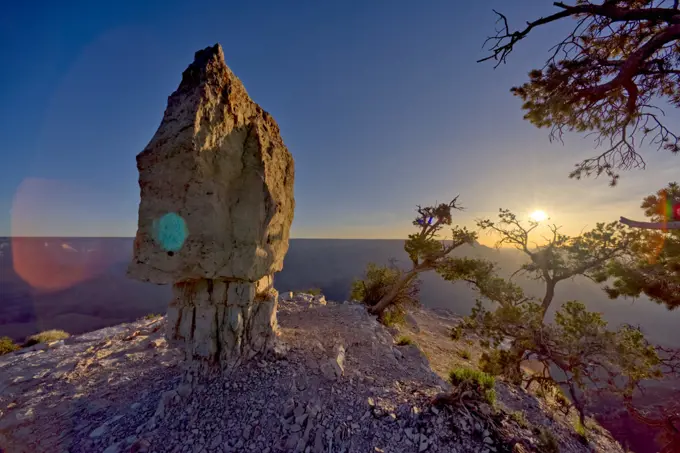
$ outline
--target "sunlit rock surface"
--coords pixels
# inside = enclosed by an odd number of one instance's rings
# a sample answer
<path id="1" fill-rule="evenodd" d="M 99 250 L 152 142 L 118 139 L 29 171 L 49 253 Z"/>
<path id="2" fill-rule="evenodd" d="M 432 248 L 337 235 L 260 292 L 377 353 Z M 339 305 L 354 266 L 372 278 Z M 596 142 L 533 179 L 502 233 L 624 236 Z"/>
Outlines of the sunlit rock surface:
<path id="1" fill-rule="evenodd" d="M 148 145 L 137 157 L 141 198 L 133 258 L 127 273 L 134 278 L 159 284 L 173 284 L 175 295 L 168 312 L 168 340 L 185 344 L 188 357 L 202 358 L 227 364 L 261 351 L 269 344 L 275 332 L 277 295 L 272 286 L 273 274 L 281 270 L 288 243 L 295 203 L 293 193 L 294 171 L 293 159 L 280 137 L 278 125 L 270 115 L 250 99 L 242 83 L 225 64 L 222 48 L 218 45 L 196 52 L 194 61 L 184 72 L 179 87 L 170 97 L 161 125 Z"/>

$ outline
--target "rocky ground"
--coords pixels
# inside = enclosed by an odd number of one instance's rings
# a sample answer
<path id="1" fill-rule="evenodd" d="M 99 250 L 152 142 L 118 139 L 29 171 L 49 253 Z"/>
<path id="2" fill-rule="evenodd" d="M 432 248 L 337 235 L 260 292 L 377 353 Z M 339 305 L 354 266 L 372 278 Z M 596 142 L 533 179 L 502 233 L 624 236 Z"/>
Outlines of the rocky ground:
<path id="1" fill-rule="evenodd" d="M 280 342 L 275 354 L 251 363 L 228 376 L 196 377 L 183 372 L 179 353 L 166 345 L 162 318 L 121 325 L 0 357 L 0 450 L 7 452 L 160 452 L 453 452 L 545 451 L 536 426 L 553 431 L 562 452 L 623 452 L 604 430 L 593 426 L 588 445 L 580 442 L 569 419 L 558 414 L 546 403 L 518 389 L 497 383 L 499 413 L 482 415 L 448 407 L 433 407 L 430 403 L 435 395 L 451 390 L 443 378 L 450 367 L 465 362 L 471 367 L 479 350 L 448 338 L 448 329 L 458 321 L 454 315 L 417 309 L 403 329 L 390 332 L 369 316 L 361 305 L 350 303 L 338 304 L 301 294 L 279 304 Z M 412 335 L 416 345 L 397 346 L 394 335 Z M 522 409 L 528 422 L 521 425 L 507 414 Z M 463 347 L 473 349 L 470 361 L 462 360 L 456 351 Z"/>

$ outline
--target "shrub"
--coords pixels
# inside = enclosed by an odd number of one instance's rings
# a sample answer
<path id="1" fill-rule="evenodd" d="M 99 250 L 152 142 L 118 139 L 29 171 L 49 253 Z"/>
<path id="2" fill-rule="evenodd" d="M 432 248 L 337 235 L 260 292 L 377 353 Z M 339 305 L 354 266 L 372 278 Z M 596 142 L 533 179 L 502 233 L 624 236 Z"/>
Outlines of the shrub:
<path id="1" fill-rule="evenodd" d="M 4 336 L 6 337 L 0 337 L 0 355 L 2 355 L 10 353 L 19 349 L 20 349 L 20 346 L 15 343 L 14 342 L 11 338 Z"/>
<path id="2" fill-rule="evenodd" d="M 390 326 L 404 325 L 406 317 L 406 311 L 402 308 L 398 306 L 390 306 L 382 313 L 379 319 L 385 326 L 392 327 Z"/>
<path id="3" fill-rule="evenodd" d="M 485 389 L 490 389 L 494 387 L 495 383 L 494 377 L 487 374 L 487 373 L 469 368 L 461 367 L 453 368 L 449 373 L 449 380 L 454 385 L 458 385 L 465 381 L 470 380 L 475 382 Z"/>
<path id="4" fill-rule="evenodd" d="M 546 453 L 559 453 L 559 444 L 557 440 L 553 434 L 548 430 L 544 428 L 539 428 L 538 440 L 539 442 L 539 451 Z"/>
<path id="5" fill-rule="evenodd" d="M 521 375 L 516 372 L 514 356 L 509 351 L 494 349 L 481 355 L 479 364 L 481 370 L 493 376 L 504 376 L 511 382 L 517 385 L 521 384 Z"/>
<path id="6" fill-rule="evenodd" d="M 551 390 L 552 395 L 555 402 L 559 407 L 559 408 L 564 414 L 568 415 L 572 406 L 571 402 L 567 396 L 564 393 L 563 389 L 558 385 L 553 384 Z"/>
<path id="7" fill-rule="evenodd" d="M 369 307 L 376 305 L 383 297 L 387 295 L 394 286 L 402 277 L 403 271 L 396 266 L 393 259 L 387 267 L 369 263 L 363 279 L 356 279 L 352 284 L 350 299 L 357 300 Z M 397 294 L 392 303 L 380 314 L 379 319 L 385 325 L 403 324 L 406 316 L 405 307 L 418 305 L 418 297 L 420 286 L 420 280 L 414 279 L 406 283 Z"/>
<path id="8" fill-rule="evenodd" d="M 462 338 L 463 330 L 461 326 L 458 326 L 451 329 L 450 335 L 453 340 L 459 340 Z"/>
<path id="9" fill-rule="evenodd" d="M 410 337 L 406 336 L 400 336 L 397 340 L 396 344 L 401 346 L 414 344 L 413 340 Z"/>
<path id="10" fill-rule="evenodd" d="M 39 333 L 28 337 L 24 343 L 24 347 L 32 346 L 41 343 L 47 343 L 68 338 L 70 336 L 67 332 L 60 330 L 47 330 Z"/>
<path id="11" fill-rule="evenodd" d="M 586 426 L 580 422 L 581 421 L 577 419 L 574 425 L 574 429 L 580 441 L 585 444 L 589 443 L 588 435 Z"/>
<path id="12" fill-rule="evenodd" d="M 459 350 L 458 353 L 460 357 L 466 360 L 469 360 L 471 357 L 471 355 L 469 351 L 467 350 Z"/>
<path id="13" fill-rule="evenodd" d="M 145 314 L 144 319 L 149 320 L 150 320 L 158 318 L 162 316 L 161 314 L 150 313 L 146 315 Z"/>
<path id="14" fill-rule="evenodd" d="M 486 349 L 490 348 L 490 341 L 485 339 L 481 340 L 480 341 L 480 345 L 481 347 Z"/>
<path id="15" fill-rule="evenodd" d="M 495 386 L 495 381 L 494 377 L 481 371 L 463 367 L 459 367 L 450 371 L 449 376 L 450 383 L 455 386 L 465 388 L 469 388 L 477 393 L 480 399 L 492 405 L 495 403 L 496 397 L 494 386 Z"/>
<path id="16" fill-rule="evenodd" d="M 318 296 L 322 294 L 322 290 L 319 288 L 314 287 L 302 291 L 298 291 L 298 293 L 300 293 L 309 294 L 314 296 Z"/>
<path id="17" fill-rule="evenodd" d="M 517 423 L 517 425 L 521 427 L 522 428 L 526 429 L 530 426 L 529 423 L 526 418 L 524 413 L 521 411 L 515 411 L 510 414 L 510 418 Z"/>

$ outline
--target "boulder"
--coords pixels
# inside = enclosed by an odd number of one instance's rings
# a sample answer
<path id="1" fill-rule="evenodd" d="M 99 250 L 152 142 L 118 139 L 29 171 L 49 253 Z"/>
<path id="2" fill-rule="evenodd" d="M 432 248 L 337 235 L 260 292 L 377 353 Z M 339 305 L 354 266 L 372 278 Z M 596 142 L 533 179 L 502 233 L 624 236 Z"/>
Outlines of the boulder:
<path id="1" fill-rule="evenodd" d="M 281 270 L 289 244 L 289 234 L 295 203 L 293 195 L 294 167 L 293 158 L 282 141 L 276 121 L 249 97 L 242 83 L 226 65 L 222 48 L 218 44 L 196 52 L 193 63 L 184 71 L 179 87 L 169 98 L 162 122 L 148 145 L 137 157 L 141 200 L 132 261 L 128 269 L 128 276 L 142 281 L 173 285 L 173 298 L 168 309 L 166 336 L 169 342 L 184 347 L 187 358 L 230 366 L 267 349 L 275 336 L 278 294 L 273 287 L 273 274 Z"/>
<path id="2" fill-rule="evenodd" d="M 249 97 L 242 83 L 225 64 L 222 48 L 219 44 L 196 52 L 193 63 L 184 71 L 179 87 L 169 98 L 162 122 L 148 145 L 137 157 L 141 198 L 133 258 L 127 273 L 134 278 L 159 284 L 170 284 L 180 281 L 202 279 L 239 279 L 255 282 L 282 269 L 284 256 L 289 246 L 289 233 L 295 205 L 293 194 L 294 167 L 293 158 L 282 141 L 276 121 Z"/>

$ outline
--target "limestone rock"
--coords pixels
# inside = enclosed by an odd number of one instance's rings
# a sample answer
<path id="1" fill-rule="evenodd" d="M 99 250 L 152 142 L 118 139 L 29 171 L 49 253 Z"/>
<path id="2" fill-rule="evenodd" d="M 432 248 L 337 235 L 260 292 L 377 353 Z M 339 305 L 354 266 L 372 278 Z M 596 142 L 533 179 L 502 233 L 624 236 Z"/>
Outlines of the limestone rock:
<path id="1" fill-rule="evenodd" d="M 284 256 L 288 249 L 289 232 L 295 204 L 293 194 L 294 166 L 292 157 L 281 139 L 276 121 L 249 97 L 242 83 L 225 64 L 222 48 L 218 44 L 196 52 L 194 61 L 184 72 L 178 89 L 171 95 L 161 124 L 148 145 L 137 157 L 141 198 L 133 259 L 127 273 L 134 278 L 159 284 L 168 284 L 183 280 L 233 278 L 254 282 L 281 270 Z"/>
<path id="2" fill-rule="evenodd" d="M 420 333 L 421 330 L 419 325 L 417 321 L 414 316 L 410 313 L 406 313 L 405 318 L 405 322 L 408 327 L 416 333 Z"/>
<path id="3" fill-rule="evenodd" d="M 293 159 L 280 137 L 278 125 L 271 116 L 251 100 L 241 82 L 225 64 L 222 48 L 218 44 L 196 52 L 194 61 L 184 72 L 178 89 L 171 95 L 161 124 L 148 145 L 137 157 L 141 198 L 137 233 L 128 276 L 158 284 L 173 284 L 173 298 L 167 311 L 166 336 L 169 342 L 183 347 L 187 358 L 231 366 L 269 349 L 275 337 L 278 294 L 273 287 L 273 274 L 281 270 L 288 243 L 295 204 L 293 194 L 294 168 Z"/>
<path id="4" fill-rule="evenodd" d="M 183 282 L 173 285 L 174 298 L 168 309 L 166 328 L 166 335 L 171 343 L 185 347 L 186 358 L 219 362 L 226 365 L 237 365 L 243 358 L 247 359 L 272 347 L 277 327 L 276 314 L 278 295 L 275 290 L 270 289 L 264 294 L 257 294 L 256 289 L 259 283 L 243 281 L 228 282 L 209 280 L 200 280 L 192 282 Z"/>

